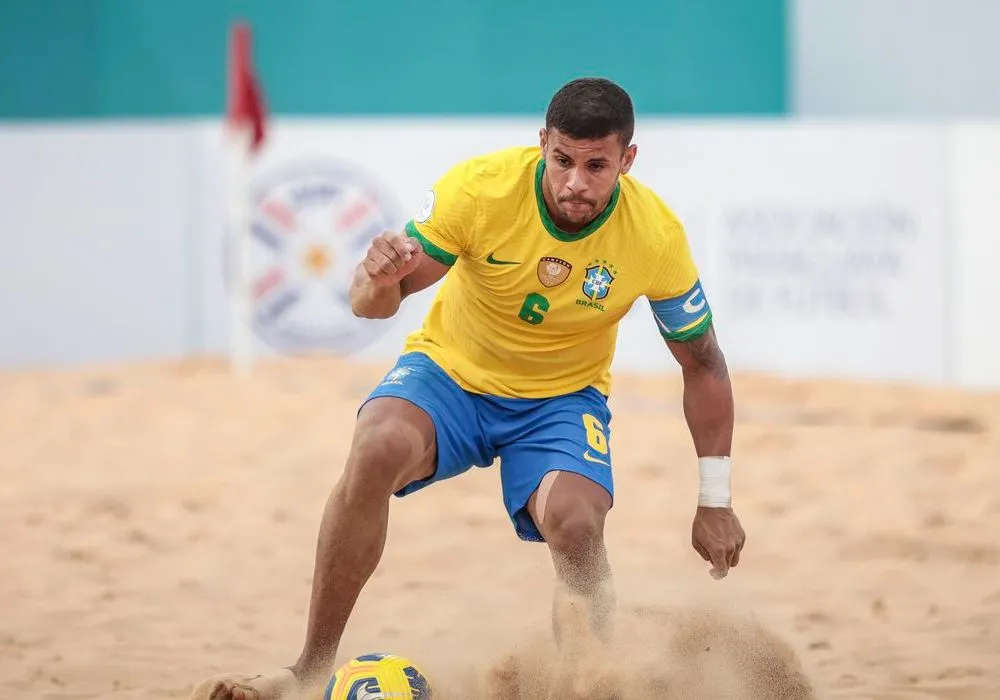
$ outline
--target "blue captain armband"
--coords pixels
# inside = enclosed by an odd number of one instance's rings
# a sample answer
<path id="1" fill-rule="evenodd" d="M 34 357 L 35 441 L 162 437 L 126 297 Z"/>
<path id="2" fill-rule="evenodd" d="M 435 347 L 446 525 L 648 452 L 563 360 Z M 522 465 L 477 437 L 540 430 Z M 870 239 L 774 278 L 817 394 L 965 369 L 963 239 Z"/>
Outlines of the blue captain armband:
<path id="1" fill-rule="evenodd" d="M 661 300 L 650 300 L 649 302 L 660 333 L 667 341 L 687 341 L 702 336 L 711 325 L 712 313 L 699 279 L 689 291 L 679 296 Z"/>

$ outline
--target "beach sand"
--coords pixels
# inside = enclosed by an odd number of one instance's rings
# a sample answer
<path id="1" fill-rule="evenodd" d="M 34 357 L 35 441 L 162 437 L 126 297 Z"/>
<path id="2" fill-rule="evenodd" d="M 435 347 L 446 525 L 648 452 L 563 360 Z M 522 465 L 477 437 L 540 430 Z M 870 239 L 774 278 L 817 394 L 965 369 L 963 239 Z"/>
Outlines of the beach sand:
<path id="1" fill-rule="evenodd" d="M 734 454 L 734 505 L 749 537 L 739 566 L 719 582 L 689 544 L 698 479 L 694 452 L 681 409 L 680 377 L 643 378 L 617 375 L 613 392 L 612 444 L 617 494 L 606 532 L 619 598 L 618 654 L 630 697 L 1000 699 L 1000 394 L 828 381 L 798 381 L 736 375 L 738 415 Z M 0 526 L 4 551 L 0 586 L 0 699 L 186 698 L 195 684 L 213 672 L 265 670 L 294 662 L 302 643 L 319 516 L 349 447 L 356 407 L 387 367 L 303 357 L 268 361 L 249 380 L 232 377 L 221 359 L 0 374 Z M 520 670 L 523 699 L 532 698 L 532 673 L 546 673 L 553 574 L 546 547 L 517 540 L 501 503 L 497 468 L 480 469 L 393 503 L 386 552 L 348 627 L 339 659 L 376 650 L 413 658 L 443 692 L 477 698 L 483 684 Z"/>

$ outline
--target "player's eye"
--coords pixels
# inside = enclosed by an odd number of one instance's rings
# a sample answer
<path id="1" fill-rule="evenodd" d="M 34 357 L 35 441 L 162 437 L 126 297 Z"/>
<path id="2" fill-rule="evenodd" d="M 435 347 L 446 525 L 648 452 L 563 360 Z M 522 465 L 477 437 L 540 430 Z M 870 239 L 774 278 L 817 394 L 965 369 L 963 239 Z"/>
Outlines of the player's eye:
<path id="1" fill-rule="evenodd" d="M 591 163 L 590 165 L 590 169 L 595 172 L 599 171 L 604 168 L 604 164 L 602 163 Z"/>
<path id="2" fill-rule="evenodd" d="M 563 156 L 557 156 L 557 162 L 560 166 L 565 167 L 569 167 L 570 163 L 569 159 Z"/>

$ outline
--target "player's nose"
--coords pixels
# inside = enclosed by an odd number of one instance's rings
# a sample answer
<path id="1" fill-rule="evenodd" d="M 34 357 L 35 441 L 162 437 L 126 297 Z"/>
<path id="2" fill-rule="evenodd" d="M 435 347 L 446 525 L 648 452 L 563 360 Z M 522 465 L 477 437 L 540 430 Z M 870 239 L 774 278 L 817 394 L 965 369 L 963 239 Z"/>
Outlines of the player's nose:
<path id="1" fill-rule="evenodd" d="M 586 190 L 585 180 L 581 171 L 579 168 L 574 168 L 569 171 L 566 187 L 575 195 L 581 193 Z"/>

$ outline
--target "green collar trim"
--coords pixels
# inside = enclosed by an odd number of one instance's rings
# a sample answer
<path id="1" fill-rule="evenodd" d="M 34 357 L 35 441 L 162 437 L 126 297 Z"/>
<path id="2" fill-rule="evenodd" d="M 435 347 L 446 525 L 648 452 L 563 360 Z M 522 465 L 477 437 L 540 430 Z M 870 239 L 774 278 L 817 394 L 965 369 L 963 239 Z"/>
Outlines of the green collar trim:
<path id="1" fill-rule="evenodd" d="M 542 187 L 542 180 L 545 167 L 545 159 L 541 158 L 536 166 L 535 183 L 535 191 L 538 209 L 541 220 L 548 233 L 556 239 L 563 242 L 571 242 L 583 239 L 595 232 L 606 222 L 613 212 L 619 200 L 621 184 L 617 183 L 608 204 L 599 216 L 578 233 L 571 233 L 561 230 L 552 219 L 545 203 Z"/>

